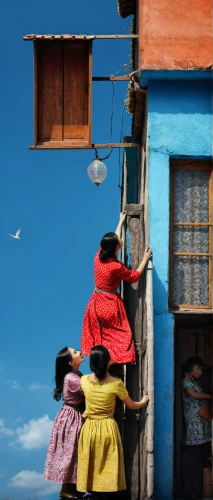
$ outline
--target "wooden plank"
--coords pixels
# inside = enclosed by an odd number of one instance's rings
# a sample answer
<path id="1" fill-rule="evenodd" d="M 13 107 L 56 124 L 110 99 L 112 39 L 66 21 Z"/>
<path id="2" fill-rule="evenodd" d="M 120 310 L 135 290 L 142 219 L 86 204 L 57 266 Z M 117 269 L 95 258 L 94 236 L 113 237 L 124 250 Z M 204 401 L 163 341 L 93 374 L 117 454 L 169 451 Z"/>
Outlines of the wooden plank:
<path id="1" fill-rule="evenodd" d="M 125 455 L 127 487 L 132 500 L 136 500 L 140 498 L 139 481 L 139 468 L 140 470 L 139 455 L 140 450 L 139 441 L 139 426 L 140 410 L 132 412 L 127 409 L 126 412 L 125 441 Z M 140 355 L 139 345 L 140 339 L 138 329 L 138 317 L 139 283 L 132 284 L 124 283 L 124 295 L 125 305 L 133 336 L 135 342 L 136 352 L 136 365 L 132 365 L 128 364 L 126 368 L 126 385 L 131 397 L 137 401 L 140 399 L 139 390 L 140 369 L 139 371 Z M 139 257 L 139 251 L 140 233 L 138 225 L 139 219 L 137 218 L 128 216 L 127 219 L 128 230 L 130 237 L 130 247 L 129 249 L 131 262 L 131 266 L 134 270 L 138 267 Z M 131 440 L 127 439 L 130 434 Z"/>
<path id="2" fill-rule="evenodd" d="M 206 315 L 213 315 L 213 310 L 212 308 L 208 308 L 204 309 L 202 307 L 199 309 L 191 309 L 191 307 L 190 306 L 185 309 L 184 310 L 184 306 L 180 307 L 178 305 L 175 309 L 174 307 L 169 308 L 169 312 L 175 315 L 185 315 L 183 316 L 194 314 L 199 316 Z"/>
<path id="3" fill-rule="evenodd" d="M 204 477 L 204 494 L 205 498 L 209 498 L 211 499 L 213 495 L 213 483 L 212 468 L 208 467 L 210 468 L 205 468 L 203 469 Z"/>
<path id="4" fill-rule="evenodd" d="M 147 327 L 146 294 L 146 287 L 145 283 L 146 279 L 144 272 L 139 282 L 138 318 L 136 326 L 137 332 L 138 343 L 140 347 L 139 354 L 139 397 L 148 393 L 148 364 L 147 341 Z M 148 452 L 147 443 L 147 426 L 148 420 L 147 407 L 140 409 L 139 432 L 139 482 L 140 498 L 143 499 L 147 496 L 147 456 Z M 142 260 L 145 248 L 145 233 L 144 210 L 144 205 L 139 205 L 142 212 L 138 221 L 138 231 L 140 236 L 139 244 L 138 265 Z"/>
<path id="5" fill-rule="evenodd" d="M 212 165 L 213 165 L 212 161 L 194 160 L 172 160 L 171 163 L 171 167 L 174 169 L 183 169 L 185 170 L 190 169 L 196 170 L 194 169 L 210 170 L 212 169 Z"/>
<path id="6" fill-rule="evenodd" d="M 89 78 L 89 55 L 90 43 L 84 42 L 76 42 L 72 43 L 68 43 L 64 45 L 64 116 L 63 136 L 65 141 L 74 141 L 75 143 L 84 141 L 84 145 L 89 143 L 90 132 L 89 113 L 89 104 L 88 100 L 90 95 L 89 88 L 90 83 Z"/>
<path id="7" fill-rule="evenodd" d="M 200 309 L 202 310 L 207 309 L 207 310 L 211 309 L 211 306 L 207 305 L 206 306 L 202 305 L 201 306 L 188 304 L 174 304 L 171 306 L 173 307 L 169 309 L 171 310 L 173 308 L 175 311 L 175 308 L 188 308 L 193 310 L 196 309 Z"/>
<path id="8" fill-rule="evenodd" d="M 208 253 L 194 252 L 173 252 L 173 255 L 178 256 L 188 256 L 205 257 L 203 256 L 211 257 L 211 255 L 208 251 Z"/>
<path id="9" fill-rule="evenodd" d="M 174 383 L 175 387 L 174 402 L 174 442 L 175 446 L 174 455 L 174 489 L 175 497 L 182 498 L 182 437 L 183 439 L 182 424 L 183 415 L 182 408 L 182 344 L 182 334 L 181 330 L 177 329 L 175 331 L 175 379 Z"/>
<path id="10" fill-rule="evenodd" d="M 197 335 L 197 342 L 199 355 L 205 364 L 206 364 L 205 361 L 206 356 L 205 355 L 205 346 L 204 331 L 199 331 Z"/>
<path id="11" fill-rule="evenodd" d="M 146 436 L 145 432 L 146 416 L 145 409 L 133 412 L 126 410 L 125 417 L 125 441 L 126 473 L 128 493 L 132 500 L 136 500 L 144 498 L 146 487 Z M 145 359 L 146 344 L 143 338 L 143 289 L 143 278 L 138 283 L 132 284 L 124 283 L 124 300 L 135 343 L 136 353 L 136 365 L 132 365 L 128 364 L 126 368 L 126 384 L 131 397 L 136 400 L 140 399 L 144 389 L 146 368 Z M 130 246 L 129 250 L 132 269 L 136 269 L 141 261 L 144 248 L 143 205 L 132 204 L 125 207 L 127 211 L 127 223 L 130 240 Z"/>
<path id="12" fill-rule="evenodd" d="M 111 75 L 111 76 L 93 77 L 92 76 L 92 81 L 129 81 L 130 79 L 130 75 L 120 76 L 115 76 Z"/>
<path id="13" fill-rule="evenodd" d="M 56 35 L 52 34 L 46 35 L 33 34 L 29 34 L 22 37 L 23 41 L 32 41 L 36 40 L 49 41 L 54 40 L 52 41 L 58 40 L 56 41 L 67 40 L 96 40 L 101 39 L 99 40 L 106 39 L 111 40 L 118 39 L 136 39 L 138 38 L 138 34 L 125 34 L 127 35 L 122 34 L 100 35 L 78 35 L 66 34 Z"/>
<path id="14" fill-rule="evenodd" d="M 213 255 L 213 235 L 212 231 L 213 213 L 213 168 L 212 168 L 209 173 L 209 225 L 209 252 L 212 258 Z M 209 306 L 212 307 L 212 284 L 213 286 L 212 280 L 212 276 L 213 268 L 212 259 L 211 257 L 209 260 Z"/>
<path id="15" fill-rule="evenodd" d="M 38 142 L 56 140 L 62 140 L 62 92 L 63 82 L 62 75 L 63 77 L 62 54 L 62 45 L 53 44 L 52 42 L 47 44 L 38 46 L 38 82 L 39 86 L 38 103 L 39 120 L 38 131 Z"/>
<path id="16" fill-rule="evenodd" d="M 182 329 L 178 332 L 181 336 L 181 363 L 182 365 L 186 365 L 188 358 L 189 358 L 196 355 L 196 330 L 188 330 Z"/>
<path id="17" fill-rule="evenodd" d="M 174 240 L 173 242 L 174 236 L 173 226 L 174 218 L 174 168 L 170 168 L 170 222 L 169 241 L 170 245 L 169 250 L 169 306 L 174 306 L 173 301 L 173 256 Z"/>
<path id="18" fill-rule="evenodd" d="M 211 329 L 209 328 L 202 328 L 204 329 L 199 329 L 197 335 L 197 344 L 198 348 L 199 356 L 203 359 L 205 366 L 212 366 L 212 340 Z"/>
<path id="19" fill-rule="evenodd" d="M 37 46 L 34 42 L 34 145 L 36 146 L 38 142 L 38 59 L 37 50 Z"/>
<path id="20" fill-rule="evenodd" d="M 143 215 L 144 209 L 143 205 L 139 204 L 127 204 L 125 208 L 126 212 L 127 212 L 127 216 L 135 217 Z"/>
<path id="21" fill-rule="evenodd" d="M 172 224 L 175 226 L 182 226 L 199 227 L 208 227 L 212 225 L 212 224 L 208 222 L 209 223 L 197 223 L 187 222 L 183 222 L 179 223 L 175 222 Z"/>
<path id="22" fill-rule="evenodd" d="M 91 145 L 92 139 L 92 41 L 90 41 L 88 42 L 89 48 L 89 52 L 88 71 L 88 122 L 89 126 L 88 137 L 88 144 Z"/>
<path id="23" fill-rule="evenodd" d="M 116 143 L 100 144 L 80 145 L 76 145 L 71 142 L 67 141 L 68 142 L 56 141 L 48 142 L 42 141 L 42 143 L 41 143 L 36 146 L 29 146 L 28 149 L 33 150 L 58 149 L 106 149 L 113 148 L 111 149 L 118 148 L 128 148 L 137 147 L 135 148 L 141 147 L 142 143 Z"/>

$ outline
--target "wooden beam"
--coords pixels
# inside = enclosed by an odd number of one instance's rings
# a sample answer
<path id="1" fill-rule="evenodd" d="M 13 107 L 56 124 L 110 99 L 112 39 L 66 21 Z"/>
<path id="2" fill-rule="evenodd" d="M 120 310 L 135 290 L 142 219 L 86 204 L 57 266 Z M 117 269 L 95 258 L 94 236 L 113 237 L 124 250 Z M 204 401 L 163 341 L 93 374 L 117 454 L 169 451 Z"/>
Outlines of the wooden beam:
<path id="1" fill-rule="evenodd" d="M 193 252 L 173 252 L 173 255 L 178 256 L 187 256 L 192 257 L 190 256 L 201 257 L 211 257 L 211 253 L 207 252 L 209 253 Z"/>
<path id="2" fill-rule="evenodd" d="M 177 306 L 177 308 L 173 307 L 169 308 L 169 312 L 176 315 L 203 315 L 203 314 L 207 315 L 211 315 L 212 318 L 213 313 L 213 309 L 208 307 L 208 306 L 204 308 L 202 305 L 199 309 L 197 306 L 193 306 L 195 307 L 193 309 L 192 306 L 186 307 L 188 306 Z"/>
<path id="3" fill-rule="evenodd" d="M 111 40 L 120 39 L 136 39 L 138 38 L 138 34 L 122 34 L 100 35 L 80 35 L 64 34 L 58 35 L 48 34 L 44 35 L 40 34 L 29 34 L 23 37 L 24 42 L 25 41 L 50 41 L 77 40 L 96 40 L 109 39 L 107 40 L 113 39 Z"/>
<path id="4" fill-rule="evenodd" d="M 198 223 L 186 222 L 176 223 L 176 222 L 172 224 L 176 227 L 180 226 L 179 227 L 185 226 L 198 227 L 207 227 L 212 225 L 212 224 L 208 222 L 209 223 Z"/>
<path id="5" fill-rule="evenodd" d="M 43 144 L 39 144 L 36 146 L 29 146 L 28 149 L 33 150 L 70 150 L 101 149 L 127 148 L 140 147 L 143 145 L 140 143 L 120 143 L 102 144 L 80 145 L 75 145 L 71 143 L 66 142 L 62 142 L 52 141 L 51 142 Z"/>
<path id="6" fill-rule="evenodd" d="M 119 34 L 117 35 L 94 35 L 94 39 L 136 39 L 138 38 L 138 34 L 130 34 L 122 35 L 124 34 Z"/>
<path id="7" fill-rule="evenodd" d="M 130 75 L 119 76 L 115 76 L 111 75 L 112 76 L 93 77 L 92 76 L 92 81 L 123 81 L 129 81 L 130 79 Z"/>
<path id="8" fill-rule="evenodd" d="M 146 340 L 146 329 L 144 329 L 144 310 L 145 298 L 144 293 L 143 278 L 136 283 L 132 284 L 124 282 L 124 301 L 136 348 L 136 365 L 127 364 L 126 369 L 126 381 L 127 389 L 135 401 L 139 401 L 143 393 L 146 393 L 146 388 L 147 375 L 145 375 L 147 369 Z M 126 409 L 124 425 L 124 450 L 126 462 L 126 476 L 128 496 L 132 500 L 138 500 L 146 497 L 146 467 L 147 463 L 146 442 L 146 433 L 145 429 L 146 419 L 146 409 L 134 411 Z M 145 240 L 143 213 L 143 206 L 136 204 L 127 204 L 125 208 L 127 209 L 126 234 L 126 248 L 128 252 L 128 257 L 127 261 L 132 269 L 136 269 L 141 261 L 144 252 Z"/>
<path id="9" fill-rule="evenodd" d="M 37 144 L 38 140 L 38 100 L 39 102 L 38 95 L 38 56 L 37 51 L 38 53 L 38 48 L 36 44 L 34 44 L 34 144 Z"/>
<path id="10" fill-rule="evenodd" d="M 127 216 L 135 217 L 139 216 L 143 214 L 144 209 L 143 205 L 137 204 L 127 204 L 125 208 L 126 212 L 127 212 Z"/>

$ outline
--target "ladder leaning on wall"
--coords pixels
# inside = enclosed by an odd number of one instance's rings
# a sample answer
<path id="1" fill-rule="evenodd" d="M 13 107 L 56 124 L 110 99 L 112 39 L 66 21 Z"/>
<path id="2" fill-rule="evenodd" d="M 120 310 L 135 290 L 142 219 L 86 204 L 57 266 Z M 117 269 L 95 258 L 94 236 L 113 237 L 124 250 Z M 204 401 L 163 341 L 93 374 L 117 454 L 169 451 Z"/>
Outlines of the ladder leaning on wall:
<path id="1" fill-rule="evenodd" d="M 126 385 L 131 397 L 135 400 L 139 400 L 143 394 L 148 393 L 150 398 L 148 407 L 135 412 L 124 409 L 123 433 L 128 495 L 130 500 L 151 500 L 153 496 L 154 471 L 153 448 L 154 416 L 154 357 L 153 352 L 154 340 L 153 317 L 152 261 L 150 261 L 144 274 L 138 283 L 124 283 L 122 293 L 136 348 L 136 365 L 126 364 L 125 377 Z M 141 261 L 145 246 L 144 212 L 143 205 L 135 204 L 130 204 L 126 206 L 127 212 L 127 223 L 124 238 L 125 242 L 123 259 L 128 268 L 136 269 Z"/>

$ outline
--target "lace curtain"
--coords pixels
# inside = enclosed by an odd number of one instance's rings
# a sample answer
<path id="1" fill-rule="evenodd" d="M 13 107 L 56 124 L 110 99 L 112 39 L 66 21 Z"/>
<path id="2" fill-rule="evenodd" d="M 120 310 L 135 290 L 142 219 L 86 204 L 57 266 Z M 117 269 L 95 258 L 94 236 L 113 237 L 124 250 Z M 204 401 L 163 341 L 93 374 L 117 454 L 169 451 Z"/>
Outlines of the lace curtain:
<path id="1" fill-rule="evenodd" d="M 209 219 L 209 170 L 187 169 L 174 169 L 174 223 L 181 223 L 185 222 L 192 223 L 208 223 Z M 184 304 L 198 306 L 204 306 L 209 304 L 209 257 L 203 256 L 183 256 L 173 255 L 173 304 L 179 305 Z M 173 252 L 209 253 L 209 231 L 208 226 L 198 227 L 187 225 L 189 226 L 173 226 Z"/>

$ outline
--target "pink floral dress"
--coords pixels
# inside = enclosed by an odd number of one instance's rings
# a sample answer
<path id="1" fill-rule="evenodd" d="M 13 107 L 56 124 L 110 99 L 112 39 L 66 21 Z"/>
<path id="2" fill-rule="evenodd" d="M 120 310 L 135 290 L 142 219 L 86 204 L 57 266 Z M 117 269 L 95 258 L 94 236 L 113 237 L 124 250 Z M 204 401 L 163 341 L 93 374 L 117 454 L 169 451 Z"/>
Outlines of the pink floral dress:
<path id="1" fill-rule="evenodd" d="M 54 422 L 47 454 L 44 473 L 44 479 L 63 484 L 64 483 L 69 483 L 76 484 L 77 470 L 78 439 L 83 422 L 83 418 L 82 414 L 84 410 L 84 396 L 80 386 L 80 376 L 73 372 L 71 372 L 66 375 L 64 380 L 63 397 L 64 404 L 58 413 Z"/>

